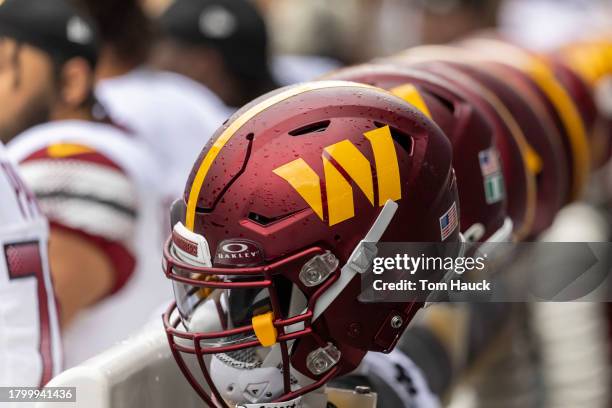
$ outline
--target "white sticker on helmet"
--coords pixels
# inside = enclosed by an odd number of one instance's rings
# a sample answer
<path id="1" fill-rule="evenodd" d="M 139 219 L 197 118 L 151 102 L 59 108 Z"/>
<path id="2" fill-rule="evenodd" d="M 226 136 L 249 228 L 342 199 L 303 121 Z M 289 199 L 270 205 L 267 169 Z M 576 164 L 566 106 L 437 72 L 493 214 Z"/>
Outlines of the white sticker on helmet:
<path id="1" fill-rule="evenodd" d="M 208 267 L 212 267 L 210 251 L 208 243 L 204 236 L 193 232 L 189 230 L 179 221 L 173 228 L 172 241 L 172 248 L 178 258 L 184 261 L 194 262 L 196 265 Z"/>

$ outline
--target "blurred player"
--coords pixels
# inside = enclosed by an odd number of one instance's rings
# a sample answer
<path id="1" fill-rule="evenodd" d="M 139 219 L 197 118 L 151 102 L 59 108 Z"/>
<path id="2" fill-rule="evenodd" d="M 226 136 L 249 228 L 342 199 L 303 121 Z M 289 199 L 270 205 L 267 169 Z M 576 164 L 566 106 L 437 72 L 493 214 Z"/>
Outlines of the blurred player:
<path id="1" fill-rule="evenodd" d="M 202 84 L 219 96 L 226 105 L 236 108 L 277 87 L 268 64 L 269 51 L 267 31 L 264 20 L 254 5 L 247 0 L 176 0 L 160 18 L 160 24 L 165 35 L 164 40 L 158 45 L 153 57 L 154 64 L 159 68 L 180 73 Z"/>
<path id="2" fill-rule="evenodd" d="M 173 3 L 159 19 L 163 33 L 161 40 L 152 53 L 152 63 L 159 68 L 180 73 L 204 85 L 216 93 L 229 106 L 237 107 L 274 88 L 279 84 L 286 85 L 313 80 L 339 67 L 339 62 L 331 58 L 309 55 L 271 55 L 272 44 L 267 24 L 258 10 L 250 1 L 240 0 L 222 1 L 180 0 Z M 227 28 L 217 28 L 223 24 L 227 24 Z M 227 32 L 216 32 L 223 29 Z M 276 4 L 274 10 L 280 5 Z"/>
<path id="3" fill-rule="evenodd" d="M 496 26 L 498 11 L 501 0 L 416 0 L 420 8 L 422 22 L 421 37 L 421 43 L 426 44 L 436 44 L 449 42 L 477 30 L 489 28 Z"/>
<path id="4" fill-rule="evenodd" d="M 1 54 L 0 99 L 7 101 L 0 113 L 0 133 L 4 142 L 14 139 L 8 146 L 11 157 L 20 167 L 24 180 L 36 195 L 42 211 L 51 223 L 49 258 L 61 313 L 67 366 L 77 363 L 122 339 L 149 317 L 150 310 L 164 299 L 163 283 L 156 273 L 162 240 L 160 229 L 161 194 L 158 194 L 160 178 L 147 150 L 111 123 L 93 95 L 93 73 L 98 53 L 95 29 L 64 0 L 8 0 L 0 6 Z"/>
<path id="5" fill-rule="evenodd" d="M 43 386 L 55 375 L 61 371 L 61 349 L 56 305 L 49 271 L 47 254 L 48 224 L 40 212 L 33 196 L 23 183 L 14 168 L 9 162 L 2 143 L 0 143 L 0 234 L 0 386 Z M 0 71 L 5 69 L 3 58 L 0 62 Z"/>
<path id="6" fill-rule="evenodd" d="M 147 144 L 152 150 L 157 161 L 165 165 L 164 176 L 173 198 L 182 188 L 190 169 L 184 163 L 191 163 L 213 132 L 229 115 L 228 110 L 212 92 L 193 81 L 181 75 L 153 70 L 146 66 L 150 45 L 153 41 L 151 23 L 137 0 L 80 0 L 100 28 L 102 47 L 96 74 L 98 80 L 96 94 L 107 108 L 111 117 Z"/>

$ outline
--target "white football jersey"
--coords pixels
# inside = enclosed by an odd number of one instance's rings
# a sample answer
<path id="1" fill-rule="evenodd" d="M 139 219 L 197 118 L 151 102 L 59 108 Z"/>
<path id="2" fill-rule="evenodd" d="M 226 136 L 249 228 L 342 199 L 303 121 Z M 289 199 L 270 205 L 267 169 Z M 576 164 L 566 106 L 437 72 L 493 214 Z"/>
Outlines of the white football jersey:
<path id="1" fill-rule="evenodd" d="M 58 325 L 57 311 L 47 259 L 48 233 L 47 222 L 40 212 L 32 194 L 26 187 L 9 161 L 4 148 L 0 142 L 0 386 L 42 386 L 61 370 L 61 349 Z"/>
<path id="2" fill-rule="evenodd" d="M 146 322 L 152 310 L 168 297 L 171 289 L 161 270 L 162 245 L 169 231 L 163 185 L 158 166 L 147 147 L 114 126 L 82 121 L 60 121 L 37 126 L 18 136 L 7 148 L 12 159 L 17 162 L 24 179 L 36 196 L 42 211 L 48 218 L 52 228 L 66 229 L 79 235 L 102 249 L 113 263 L 116 273 L 116 284 L 112 294 L 79 314 L 63 333 L 65 366 L 69 368 L 122 340 Z"/>
<path id="3" fill-rule="evenodd" d="M 214 133 L 232 113 L 213 93 L 203 86 L 182 75 L 143 68 L 139 68 L 121 76 L 100 81 L 96 89 L 96 95 L 108 111 L 113 120 L 128 129 L 150 146 L 158 161 L 165 166 L 165 173 L 177 196 L 182 193 L 189 174 L 200 152 Z"/>

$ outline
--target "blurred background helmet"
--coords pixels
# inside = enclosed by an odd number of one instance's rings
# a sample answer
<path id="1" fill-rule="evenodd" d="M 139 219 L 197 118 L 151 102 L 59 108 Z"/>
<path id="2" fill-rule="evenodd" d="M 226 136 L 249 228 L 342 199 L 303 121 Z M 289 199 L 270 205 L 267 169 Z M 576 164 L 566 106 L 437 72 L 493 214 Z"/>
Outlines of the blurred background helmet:
<path id="1" fill-rule="evenodd" d="M 467 241 L 509 240 L 512 229 L 512 224 L 506 213 L 507 199 L 500 160 L 495 141 L 495 133 L 485 115 L 477 108 L 470 104 L 464 93 L 451 83 L 433 74 L 386 64 L 371 64 L 342 69 L 324 78 L 348 80 L 369 84 L 389 90 L 426 114 L 442 129 L 449 139 L 453 147 L 454 166 L 457 178 L 460 200 L 470 204 L 461 214 L 461 229 Z"/>
<path id="2" fill-rule="evenodd" d="M 567 202 L 580 198 L 584 189 L 591 169 L 587 130 L 575 101 L 565 87 L 560 83 L 551 67 L 544 61 L 536 55 L 517 46 L 496 38 L 474 36 L 474 37 L 461 42 L 461 46 L 480 52 L 492 60 L 512 67 L 522 72 L 523 76 L 534 90 L 543 98 L 559 129 L 567 161 L 569 163 L 571 188 Z"/>
<path id="3" fill-rule="evenodd" d="M 502 65 L 487 61 L 486 57 L 475 52 L 450 46 L 425 46 L 413 48 L 381 61 L 411 66 L 419 66 L 430 71 L 447 70 L 450 76 L 453 70 L 457 70 L 474 80 L 490 94 L 495 95 L 512 116 L 523 134 L 528 145 L 526 157 L 527 166 L 535 177 L 537 192 L 536 214 L 530 234 L 535 236 L 551 225 L 556 214 L 563 205 L 568 192 L 567 178 L 568 170 L 558 133 L 550 116 L 536 94 L 523 84 L 520 79 L 508 74 Z"/>

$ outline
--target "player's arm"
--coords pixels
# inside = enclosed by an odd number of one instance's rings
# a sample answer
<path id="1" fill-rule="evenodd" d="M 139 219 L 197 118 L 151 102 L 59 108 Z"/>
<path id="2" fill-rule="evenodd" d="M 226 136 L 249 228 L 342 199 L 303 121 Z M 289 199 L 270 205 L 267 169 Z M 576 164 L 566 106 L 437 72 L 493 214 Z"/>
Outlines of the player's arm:
<path id="1" fill-rule="evenodd" d="M 128 176 L 107 156 L 85 146 L 69 144 L 56 144 L 44 148 L 28 156 L 19 166 L 26 182 L 34 192 L 44 214 L 48 217 L 51 227 L 49 258 L 60 310 L 62 324 L 66 325 L 83 309 L 120 290 L 129 279 L 133 271 L 135 262 L 131 247 L 137 215 L 136 206 L 136 189 Z"/>
<path id="2" fill-rule="evenodd" d="M 49 251 L 51 269 L 53 273 L 55 290 L 61 306 L 61 322 L 63 326 L 71 321 L 79 311 L 97 302 L 111 292 L 115 282 L 114 269 L 112 262 L 103 250 L 88 240 L 82 238 L 80 234 L 59 227 L 52 227 L 50 236 Z"/>

